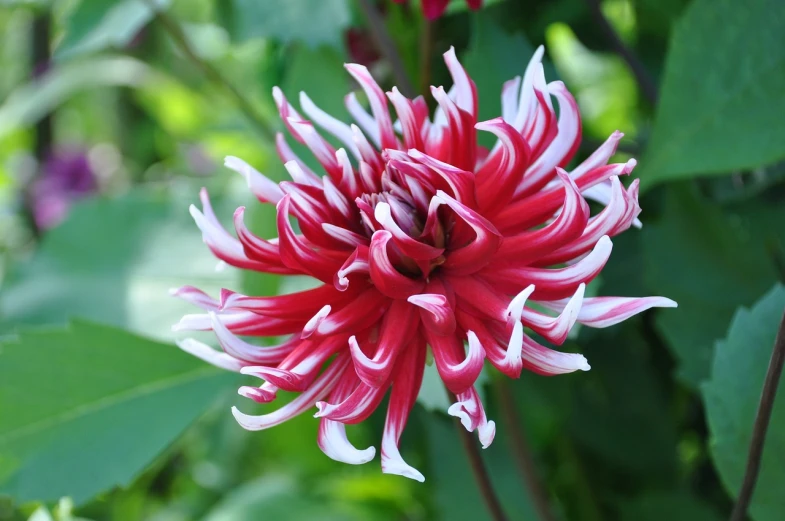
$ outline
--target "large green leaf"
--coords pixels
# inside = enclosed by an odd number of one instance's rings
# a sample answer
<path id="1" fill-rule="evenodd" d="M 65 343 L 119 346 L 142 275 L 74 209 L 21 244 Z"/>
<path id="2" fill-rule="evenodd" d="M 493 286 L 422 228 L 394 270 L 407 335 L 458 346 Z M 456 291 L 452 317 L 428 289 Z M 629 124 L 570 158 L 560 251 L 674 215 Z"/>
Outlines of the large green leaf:
<path id="1" fill-rule="evenodd" d="M 604 468 L 623 472 L 630 483 L 638 481 L 668 483 L 676 478 L 678 437 L 664 387 L 658 377 L 657 367 L 644 338 L 635 326 L 640 321 L 631 321 L 605 331 L 585 331 L 589 339 L 580 343 L 580 349 L 591 365 L 591 372 L 559 377 L 572 379 L 573 397 L 569 427 L 571 435 L 576 441 L 601 459 Z M 663 314 L 675 313 L 680 310 L 663 310 Z"/>
<path id="2" fill-rule="evenodd" d="M 724 334 L 731 317 L 738 306 L 753 303 L 778 278 L 763 246 L 750 231 L 757 229 L 757 224 L 729 218 L 686 186 L 677 186 L 668 192 L 661 219 L 657 222 L 647 223 L 642 231 L 645 266 L 644 276 L 650 291 L 673 299 L 679 303 L 679 310 L 658 313 L 655 323 L 679 362 L 679 376 L 690 385 L 696 386 L 708 376 L 713 343 Z"/>
<path id="3" fill-rule="evenodd" d="M 695 0 L 687 10 L 675 29 L 667 60 L 656 122 L 643 166 L 642 183 L 648 185 L 667 180 L 722 173 L 769 164 L 785 157 L 785 96 L 781 96 L 785 89 L 785 3 L 779 0 L 753 0 L 746 2 L 727 0 Z"/>
<path id="4" fill-rule="evenodd" d="M 627 521 L 660 521 L 664 520 L 675 521 L 720 521 L 724 519 L 713 506 L 694 496 L 685 491 L 649 491 L 634 499 L 623 502 L 620 509 L 621 513 L 620 519 Z"/>
<path id="5" fill-rule="evenodd" d="M 231 0 L 226 22 L 229 26 L 230 32 L 237 40 L 244 41 L 253 38 L 271 38 L 285 43 L 301 41 L 314 48 L 324 44 L 335 46 L 341 46 L 343 32 L 352 20 L 348 0 L 265 0 L 261 2 L 254 0 Z"/>
<path id="6" fill-rule="evenodd" d="M 33 258 L 15 268 L 0 297 L 0 328 L 7 330 L 21 324 L 62 324 L 72 317 L 81 317 L 126 328 L 158 338 L 172 338 L 171 327 L 183 314 L 196 312 L 193 306 L 168 295 L 169 288 L 190 284 L 216 295 L 221 287 L 236 287 L 237 270 L 214 271 L 217 261 L 203 243 L 198 229 L 188 213 L 188 203 L 199 201 L 196 188 L 187 184 L 181 189 L 182 197 L 139 190 L 118 198 L 98 198 L 76 205 L 64 224 L 48 233 Z M 235 205 L 215 207 L 219 217 L 230 216 Z"/>
<path id="7" fill-rule="evenodd" d="M 738 493 L 745 470 L 752 429 L 777 329 L 785 307 L 785 287 L 777 285 L 750 309 L 741 308 L 736 312 L 726 338 L 717 342 L 710 380 L 702 387 L 711 438 L 711 455 L 726 488 L 734 496 Z M 782 399 L 785 394 L 785 380 L 779 386 L 779 400 L 775 404 L 763 454 L 762 465 L 750 511 L 754 521 L 780 521 L 785 511 L 785 498 L 782 486 L 785 481 L 785 404 Z"/>
<path id="8" fill-rule="evenodd" d="M 67 328 L 22 333 L 17 341 L 0 344 L 0 491 L 20 501 L 52 500 L 70 495 L 78 504 L 111 487 L 126 484 L 203 412 L 221 390 L 231 388 L 234 375 L 214 368 L 172 346 L 150 341 L 113 328 L 76 321 Z"/>
<path id="9" fill-rule="evenodd" d="M 162 8 L 169 4 L 171 0 L 122 0 L 118 2 L 108 2 L 104 0 L 81 0 L 67 18 L 65 34 L 55 51 L 55 58 L 59 59 L 110 48 L 123 49 L 155 15 L 149 4 Z"/>
<path id="10" fill-rule="evenodd" d="M 347 502 L 340 503 L 314 494 L 313 490 L 305 489 L 293 475 L 268 474 L 264 477 L 244 484 L 227 495 L 204 517 L 204 521 L 220 521 L 248 519 L 286 519 L 332 521 L 347 521 L 371 519 L 371 511 Z M 376 515 L 372 519 L 379 519 Z"/>

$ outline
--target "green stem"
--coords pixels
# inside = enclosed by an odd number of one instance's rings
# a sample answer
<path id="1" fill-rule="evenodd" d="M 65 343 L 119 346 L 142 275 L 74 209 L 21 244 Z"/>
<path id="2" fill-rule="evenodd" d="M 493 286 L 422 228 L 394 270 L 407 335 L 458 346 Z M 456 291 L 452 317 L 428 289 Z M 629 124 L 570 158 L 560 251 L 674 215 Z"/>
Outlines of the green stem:
<path id="1" fill-rule="evenodd" d="M 468 459 L 469 463 L 478 486 L 479 490 L 493 521 L 507 521 L 508 519 L 494 490 L 488 473 L 483 462 L 476 440 L 473 438 L 472 433 L 466 430 L 458 418 L 454 418 L 453 422 L 460 438 Z M 452 404 L 457 401 L 456 396 L 448 390 L 447 393 Z"/>
<path id="2" fill-rule="evenodd" d="M 510 388 L 510 382 L 505 378 L 496 378 L 494 384 L 499 400 L 500 410 L 508 432 L 509 442 L 520 473 L 528 490 L 529 496 L 532 501 L 540 521 L 555 521 L 546 492 L 537 473 L 536 466 L 519 416 L 515 408 L 514 400 Z"/>
<path id="3" fill-rule="evenodd" d="M 746 517 L 747 510 L 753 495 L 759 473 L 766 436 L 769 425 L 779 383 L 785 361 L 785 312 L 778 330 L 763 387 L 750 443 L 746 469 L 739 495 L 730 519 L 732 521 L 743 521 Z"/>

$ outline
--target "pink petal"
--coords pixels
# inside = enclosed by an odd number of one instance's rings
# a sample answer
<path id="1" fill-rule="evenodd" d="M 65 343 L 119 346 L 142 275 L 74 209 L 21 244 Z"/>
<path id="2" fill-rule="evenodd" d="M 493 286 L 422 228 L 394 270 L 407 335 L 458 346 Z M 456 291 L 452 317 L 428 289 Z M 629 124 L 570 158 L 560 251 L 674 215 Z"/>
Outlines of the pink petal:
<path id="1" fill-rule="evenodd" d="M 398 148 L 387 104 L 387 99 L 382 90 L 370 74 L 366 67 L 356 64 L 346 64 L 345 67 L 349 73 L 353 76 L 367 95 L 373 115 L 379 130 L 381 148 Z"/>
<path id="2" fill-rule="evenodd" d="M 237 359 L 226 353 L 220 352 L 205 344 L 194 339 L 188 338 L 176 342 L 179 348 L 186 352 L 211 364 L 219 368 L 231 371 L 240 372 L 243 366 L 245 365 L 243 361 Z"/>
<path id="3" fill-rule="evenodd" d="M 349 356 L 347 354 L 338 357 L 313 383 L 307 390 L 279 409 L 271 413 L 257 416 L 242 413 L 236 407 L 232 407 L 232 412 L 235 418 L 243 428 L 254 431 L 266 429 L 284 422 L 305 411 L 330 392 L 335 386 L 342 373 L 349 364 Z"/>
<path id="4" fill-rule="evenodd" d="M 374 458 L 376 450 L 372 446 L 360 451 L 350 443 L 346 435 L 345 424 L 325 418 L 321 418 L 317 440 L 318 446 L 327 456 L 336 461 L 355 465 L 367 463 Z M 329 400 L 334 403 L 340 402 L 347 398 L 357 384 L 357 378 L 351 371 L 347 370 L 343 374 L 338 383 L 329 396 Z"/>
<path id="5" fill-rule="evenodd" d="M 418 316 L 414 307 L 401 300 L 395 300 L 391 305 L 382 322 L 378 342 L 375 353 L 370 357 L 363 352 L 358 343 L 355 336 L 349 338 L 350 351 L 357 374 L 364 383 L 372 387 L 380 387 L 387 383 L 397 358 L 402 351 L 408 347 L 412 336 L 416 329 Z"/>
<path id="6" fill-rule="evenodd" d="M 283 197 L 283 193 L 280 189 L 277 184 L 262 174 L 242 160 L 233 156 L 227 156 L 224 161 L 224 165 L 242 175 L 246 181 L 251 192 L 262 202 L 269 202 L 275 204 Z"/>
<path id="7" fill-rule="evenodd" d="M 404 299 L 414 294 L 421 292 L 424 287 L 424 280 L 411 278 L 400 273 L 392 264 L 387 252 L 388 243 L 392 238 L 392 234 L 384 229 L 373 233 L 369 253 L 370 275 L 375 287 L 383 294 L 394 299 Z"/>
<path id="8" fill-rule="evenodd" d="M 479 438 L 483 448 L 487 448 L 492 442 L 495 436 L 495 422 L 488 421 L 481 401 L 478 393 L 475 387 L 471 387 L 466 391 L 457 395 L 457 402 L 451 405 L 447 411 L 449 415 L 459 418 L 463 426 L 470 432 L 477 430 Z M 479 342 L 473 332 L 469 331 L 469 342 Z"/>
<path id="9" fill-rule="evenodd" d="M 468 354 L 464 354 L 463 342 L 454 335 L 443 336 L 437 335 L 426 329 L 425 334 L 432 351 L 438 372 L 446 387 L 452 392 L 456 394 L 464 392 L 475 383 L 482 369 L 485 352 L 479 342 L 469 343 L 469 349 Z"/>
<path id="10" fill-rule="evenodd" d="M 639 298 L 617 297 L 594 297 L 584 299 L 583 304 L 577 318 L 578 322 L 590 327 L 599 328 L 608 327 L 619 323 L 630 317 L 654 307 L 671 308 L 677 307 L 677 303 L 670 299 L 663 297 L 645 297 Z M 566 305 L 566 301 L 538 302 L 541 306 L 554 311 L 561 311 Z"/>
<path id="11" fill-rule="evenodd" d="M 423 475 L 404 461 L 398 449 L 399 440 L 406 424 L 410 412 L 415 402 L 421 386 L 425 364 L 426 346 L 424 339 L 420 336 L 415 342 L 399 359 L 393 377 L 394 382 L 390 396 L 381 449 L 381 456 L 382 472 L 389 474 L 396 474 L 422 482 L 424 481 Z"/>

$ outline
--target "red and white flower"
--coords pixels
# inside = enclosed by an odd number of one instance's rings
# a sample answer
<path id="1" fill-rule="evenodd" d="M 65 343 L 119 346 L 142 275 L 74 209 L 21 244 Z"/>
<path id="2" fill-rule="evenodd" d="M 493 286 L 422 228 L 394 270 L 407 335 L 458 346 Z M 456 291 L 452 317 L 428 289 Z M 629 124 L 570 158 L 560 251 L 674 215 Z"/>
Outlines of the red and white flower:
<path id="1" fill-rule="evenodd" d="M 487 418 L 475 384 L 486 360 L 505 375 L 516 379 L 524 368 L 546 376 L 590 369 L 583 355 L 552 350 L 531 337 L 532 331 L 552 344 L 561 346 L 575 322 L 591 327 L 608 327 L 652 307 L 675 307 L 669 298 L 584 297 L 585 286 L 600 273 L 612 250 L 611 238 L 636 223 L 639 212 L 637 179 L 626 189 L 618 178 L 631 172 L 636 161 L 608 165 L 623 134 L 617 132 L 578 166 L 566 171 L 582 137 L 577 103 L 560 81 L 546 83 L 539 48 L 522 76 L 503 84 L 501 117 L 477 123 L 477 89 L 451 49 L 444 56 L 455 86 L 430 89 L 438 107 L 431 120 L 424 98 L 407 99 L 394 88 L 385 94 L 362 65 L 345 66 L 369 99 L 370 114 L 351 93 L 345 103 L 357 124 L 347 124 L 322 111 L 302 92 L 300 98 L 301 115 L 277 88 L 272 92 L 290 136 L 312 151 L 326 173 L 315 173 L 294 153 L 281 133 L 276 148 L 293 181 L 275 183 L 238 158 L 227 157 L 225 165 L 241 174 L 260 202 L 276 205 L 278 238 L 262 239 L 245 227 L 243 207 L 234 212 L 235 237 L 222 227 L 212 209 L 206 190 L 201 193 L 202 209 L 190 208 L 206 244 L 221 261 L 239 268 L 284 275 L 306 275 L 321 281 L 318 287 L 297 293 L 270 297 L 247 296 L 224 289 L 217 300 L 193 287 L 182 287 L 173 293 L 203 309 L 203 313 L 184 316 L 175 330 L 213 330 L 222 352 L 189 338 L 180 347 L 220 367 L 260 378 L 261 385 L 240 387 L 239 394 L 258 402 L 272 402 L 279 390 L 300 393 L 295 399 L 273 413 L 253 417 L 232 408 L 238 423 L 250 430 L 266 429 L 314 407 L 321 422 L 317 444 L 331 458 L 355 465 L 373 459 L 375 448 L 357 449 L 348 441 L 344 426 L 366 420 L 389 391 L 389 403 L 381 448 L 382 471 L 421 480 L 424 476 L 403 461 L 397 446 L 421 385 L 427 350 L 431 352 L 441 379 L 458 400 L 447 410 L 488 447 L 495 435 L 494 423 Z M 264 348 L 244 341 L 241 336 L 285 336 L 278 346 Z M 477 144 L 477 132 L 489 132 L 498 139 L 490 151 Z M 592 217 L 585 196 L 602 201 L 605 207 Z M 319 132 L 331 134 L 344 147 L 337 150 Z M 390 116 L 390 104 L 397 114 L 397 122 Z"/>

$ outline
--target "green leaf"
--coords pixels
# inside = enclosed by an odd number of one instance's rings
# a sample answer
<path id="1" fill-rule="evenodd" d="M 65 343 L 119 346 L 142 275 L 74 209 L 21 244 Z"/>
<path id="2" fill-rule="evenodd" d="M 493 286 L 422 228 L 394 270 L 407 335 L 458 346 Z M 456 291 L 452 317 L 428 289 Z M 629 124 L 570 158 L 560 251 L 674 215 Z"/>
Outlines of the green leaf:
<path id="1" fill-rule="evenodd" d="M 17 341 L 0 344 L 0 460 L 0 493 L 10 495 L 19 501 L 52 500 L 68 495 L 80 504 L 103 490 L 127 484 L 205 410 L 219 392 L 230 387 L 235 375 L 220 371 L 170 345 L 150 341 L 113 328 L 82 322 L 75 322 L 65 329 L 21 333 Z"/>
<path id="2" fill-rule="evenodd" d="M 55 50 L 55 59 L 70 58 L 77 55 L 112 48 L 123 49 L 155 15 L 150 6 L 146 0 L 124 0 L 117 2 L 108 2 L 104 0 L 81 0 L 66 21 L 65 35 Z M 160 9 L 165 8 L 171 0 L 153 0 L 152 3 Z"/>
<path id="3" fill-rule="evenodd" d="M 689 186 L 677 186 L 668 191 L 661 219 L 657 222 L 647 223 L 642 230 L 645 265 L 644 277 L 651 292 L 671 298 L 679 304 L 679 309 L 656 314 L 656 325 L 679 362 L 679 377 L 691 386 L 696 386 L 708 376 L 714 341 L 723 335 L 737 306 L 751 304 L 764 293 L 778 277 L 761 242 L 755 241 L 749 230 L 757 228 L 756 223 L 745 226 L 741 220 L 728 218 L 716 207 L 703 200 Z"/>
<path id="4" fill-rule="evenodd" d="M 137 190 L 118 198 L 97 198 L 75 205 L 65 223 L 47 234 L 33 258 L 15 268 L 0 294 L 0 329 L 8 330 L 21 324 L 62 324 L 72 317 L 83 317 L 99 322 L 119 326 L 157 338 L 172 338 L 171 326 L 184 314 L 196 312 L 192 305 L 169 296 L 168 289 L 185 285 L 194 285 L 216 296 L 221 287 L 236 287 L 237 270 L 214 271 L 217 261 L 201 239 L 201 234 L 188 213 L 188 203 L 198 202 L 197 189 L 190 184 L 177 190 L 183 197 L 173 197 L 168 194 Z M 216 206 L 216 215 L 230 217 L 236 204 Z"/>
<path id="5" fill-rule="evenodd" d="M 620 519 L 624 521 L 720 521 L 724 519 L 713 506 L 694 496 L 685 491 L 649 491 L 633 500 L 624 501 L 620 507 L 621 514 Z"/>
<path id="6" fill-rule="evenodd" d="M 711 455 L 726 489 L 735 497 L 738 493 L 745 470 L 752 429 L 777 330 L 785 308 L 785 287 L 777 285 L 749 309 L 741 307 L 735 314 L 726 338 L 717 342 L 710 380 L 702 387 L 711 439 Z M 750 508 L 751 517 L 756 521 L 780 521 L 785 510 L 785 498 L 782 487 L 785 482 L 785 402 L 780 398 L 775 404 L 763 454 L 761 470 Z M 780 381 L 779 398 L 785 394 L 785 381 Z"/>
<path id="7" fill-rule="evenodd" d="M 634 77 L 622 59 L 615 55 L 595 52 L 584 45 L 576 36 L 570 27 L 562 23 L 553 23 L 546 32 L 548 53 L 579 104 L 581 109 L 583 132 L 603 140 L 616 130 L 623 130 L 627 136 L 636 136 L 636 122 L 640 120 L 638 108 L 638 90 Z"/>
<path id="8" fill-rule="evenodd" d="M 300 41 L 312 47 L 317 47 L 321 45 L 341 46 L 343 30 L 349 26 L 351 16 L 348 0 L 265 0 L 261 2 L 254 0 L 232 0 L 229 19 L 230 33 L 240 42 L 255 38 L 270 38 L 286 43 Z"/>
<path id="9" fill-rule="evenodd" d="M 40 79 L 15 89 L 0 107 L 0 138 L 4 137 L 20 127 L 25 127 L 33 124 L 79 91 L 102 86 L 138 86 L 151 78 L 151 71 L 144 63 L 129 57 L 103 57 L 64 64 L 50 70 Z"/>
<path id="10" fill-rule="evenodd" d="M 719 174 L 767 165 L 785 157 L 785 97 L 781 96 L 785 88 L 785 4 L 779 0 L 753 0 L 742 3 L 731 0 L 695 0 L 687 10 L 675 29 L 667 61 L 656 120 L 651 140 L 643 164 L 642 185 L 648 186 L 667 180 L 688 178 L 700 175 Z"/>
<path id="11" fill-rule="evenodd" d="M 292 475 L 283 475 L 269 474 L 261 478 L 244 484 L 227 495 L 204 517 L 204 521 L 219 521 L 249 519 L 315 519 L 327 521 L 351 521 L 369 518 L 347 504 L 333 503 L 322 498 L 313 497 L 313 491 L 304 489 Z"/>
<path id="12" fill-rule="evenodd" d="M 605 331 L 592 331 L 588 341 L 581 342 L 580 350 L 587 358 L 592 368 L 589 373 L 562 376 L 574 380 L 561 385 L 572 384 L 573 396 L 569 428 L 573 438 L 600 458 L 605 468 L 617 469 L 624 473 L 630 483 L 641 480 L 669 483 L 676 477 L 678 437 L 669 408 L 668 397 L 659 379 L 654 360 L 645 339 L 632 321 Z"/>

